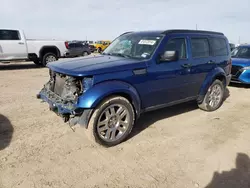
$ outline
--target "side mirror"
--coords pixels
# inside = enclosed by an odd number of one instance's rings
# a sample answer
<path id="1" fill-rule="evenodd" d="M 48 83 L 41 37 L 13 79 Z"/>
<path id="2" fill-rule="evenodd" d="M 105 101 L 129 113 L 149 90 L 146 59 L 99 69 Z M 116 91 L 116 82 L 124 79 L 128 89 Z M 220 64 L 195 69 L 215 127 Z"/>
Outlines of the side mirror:
<path id="1" fill-rule="evenodd" d="M 178 59 L 178 55 L 179 57 L 178 52 L 179 51 L 165 51 L 163 55 L 160 56 L 160 61 L 177 61 Z"/>

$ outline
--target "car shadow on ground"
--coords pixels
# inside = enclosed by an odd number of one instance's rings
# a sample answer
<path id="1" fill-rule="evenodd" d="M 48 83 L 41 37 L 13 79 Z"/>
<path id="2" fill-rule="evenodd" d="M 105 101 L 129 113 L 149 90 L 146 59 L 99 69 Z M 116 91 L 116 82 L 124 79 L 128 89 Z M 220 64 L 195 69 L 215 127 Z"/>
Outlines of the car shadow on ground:
<path id="1" fill-rule="evenodd" d="M 214 172 L 213 177 L 211 181 L 205 188 L 249 188 L 250 186 L 250 160 L 249 156 L 243 153 L 238 153 L 236 159 L 236 167 L 229 171 L 222 171 L 221 173 L 217 172 Z"/>
<path id="2" fill-rule="evenodd" d="M 236 83 L 230 83 L 229 87 L 230 85 L 230 87 L 243 88 L 247 89 L 250 88 L 250 84 L 246 84 Z"/>
<path id="3" fill-rule="evenodd" d="M 11 123 L 8 118 L 1 114 L 0 115 L 0 151 L 4 149 L 9 146 L 10 143 L 12 139 L 12 134 L 13 136 L 14 129 Z"/>
<path id="4" fill-rule="evenodd" d="M 136 123 L 128 139 L 129 139 L 135 136 L 149 127 L 156 122 L 160 120 L 168 118 L 182 114 L 188 112 L 198 109 L 198 106 L 196 101 L 192 101 L 172 106 L 157 110 L 145 113 L 146 114 L 142 114 L 138 121 Z M 230 91 L 226 88 L 224 96 L 224 101 L 227 100 L 228 97 L 230 97 Z"/>
<path id="5" fill-rule="evenodd" d="M 14 70 L 29 69 L 39 69 L 44 68 L 44 67 L 36 65 L 33 63 L 25 63 L 25 65 L 22 61 L 22 63 L 18 63 L 18 62 L 14 64 L 12 63 L 8 64 L 4 64 L 0 63 L 0 71 L 9 70 Z"/>

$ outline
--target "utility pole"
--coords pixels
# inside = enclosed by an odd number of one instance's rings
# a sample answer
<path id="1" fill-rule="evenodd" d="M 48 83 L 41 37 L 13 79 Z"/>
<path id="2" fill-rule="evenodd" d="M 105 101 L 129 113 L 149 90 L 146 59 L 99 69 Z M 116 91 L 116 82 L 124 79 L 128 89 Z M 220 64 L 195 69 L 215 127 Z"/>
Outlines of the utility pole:
<path id="1" fill-rule="evenodd" d="M 238 42 L 240 45 L 241 40 L 240 42 L 240 35 L 239 38 Z"/>
<path id="2" fill-rule="evenodd" d="M 198 27 L 198 26 L 196 23 L 196 31 Z"/>

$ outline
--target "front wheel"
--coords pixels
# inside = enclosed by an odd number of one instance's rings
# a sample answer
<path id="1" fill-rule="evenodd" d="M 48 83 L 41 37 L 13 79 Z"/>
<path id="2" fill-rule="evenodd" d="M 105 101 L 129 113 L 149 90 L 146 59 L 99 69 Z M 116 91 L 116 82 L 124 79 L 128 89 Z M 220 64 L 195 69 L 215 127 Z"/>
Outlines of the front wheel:
<path id="1" fill-rule="evenodd" d="M 225 87 L 221 81 L 219 80 L 215 80 L 209 88 L 202 102 L 203 103 L 198 104 L 199 108 L 206 111 L 214 111 L 216 110 L 222 105 L 225 91 Z"/>
<path id="2" fill-rule="evenodd" d="M 88 129 L 86 131 L 87 135 L 89 139 L 107 147 L 114 146 L 120 143 L 126 139 L 130 133 L 133 127 L 135 118 L 134 112 L 133 108 L 131 104 L 126 98 L 118 96 L 114 96 L 107 99 L 100 104 L 95 110 L 89 121 Z"/>
<path id="3" fill-rule="evenodd" d="M 37 60 L 33 60 L 34 64 L 37 64 L 35 65 L 41 66 L 42 65 L 39 59 L 35 59 Z"/>
<path id="4" fill-rule="evenodd" d="M 82 54 L 82 56 L 88 56 L 90 54 L 86 51 L 85 50 Z"/>

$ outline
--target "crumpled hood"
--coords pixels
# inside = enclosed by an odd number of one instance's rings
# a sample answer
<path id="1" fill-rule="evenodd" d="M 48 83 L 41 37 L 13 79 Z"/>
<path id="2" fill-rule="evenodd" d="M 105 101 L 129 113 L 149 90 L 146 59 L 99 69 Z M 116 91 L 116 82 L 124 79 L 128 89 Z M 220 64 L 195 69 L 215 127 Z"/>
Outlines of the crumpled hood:
<path id="1" fill-rule="evenodd" d="M 250 66 L 250 59 L 240 58 L 232 58 L 232 65 L 236 65 L 244 67 Z"/>
<path id="2" fill-rule="evenodd" d="M 65 59 L 54 62 L 49 63 L 47 66 L 48 67 L 53 71 L 69 75 L 76 76 L 84 76 L 100 74 L 129 70 L 131 70 L 141 68 L 145 68 L 147 63 L 143 60 L 139 60 L 120 57 L 104 55 L 96 55 L 94 56 L 88 56 L 79 58 L 69 59 Z"/>

